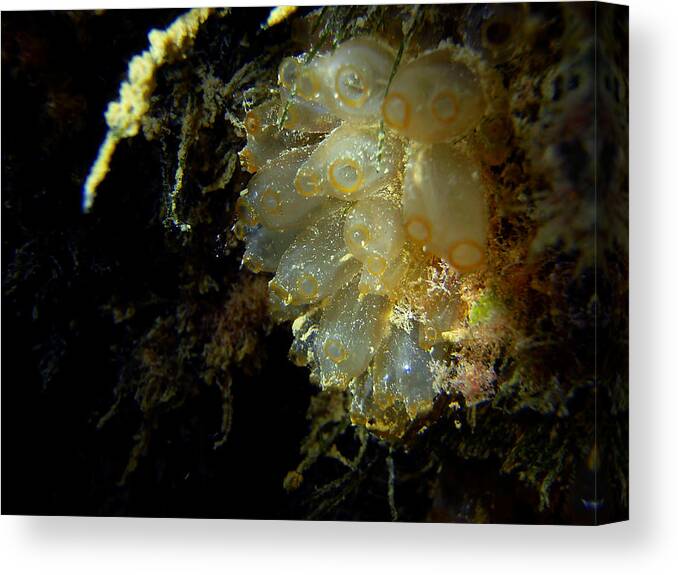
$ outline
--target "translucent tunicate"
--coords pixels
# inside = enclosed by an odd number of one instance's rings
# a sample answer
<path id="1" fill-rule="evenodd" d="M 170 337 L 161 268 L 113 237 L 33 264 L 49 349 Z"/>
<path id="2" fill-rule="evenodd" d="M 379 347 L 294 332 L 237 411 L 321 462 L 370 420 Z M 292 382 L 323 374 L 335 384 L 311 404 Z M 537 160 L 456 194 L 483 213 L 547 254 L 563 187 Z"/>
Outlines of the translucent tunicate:
<path id="1" fill-rule="evenodd" d="M 282 255 L 289 246 L 298 232 L 299 231 L 294 229 L 282 230 L 273 230 L 263 226 L 257 226 L 256 228 L 249 231 L 246 236 L 247 244 L 243 257 L 243 262 L 252 271 L 256 273 L 263 272 L 274 272 L 277 268 Z"/>
<path id="2" fill-rule="evenodd" d="M 368 198 L 358 202 L 352 207 L 347 216 L 344 228 L 344 236 L 346 244 L 353 255 L 364 264 L 369 273 L 378 277 L 382 276 L 387 269 L 390 262 L 399 254 L 406 238 L 402 227 L 400 210 L 390 201 L 379 198 Z"/>
<path id="3" fill-rule="evenodd" d="M 488 69 L 470 50 L 446 45 L 394 68 L 395 50 L 374 38 L 354 38 L 327 52 L 313 52 L 283 59 L 278 71 L 278 86 L 268 92 L 271 100 L 249 111 L 244 121 L 248 142 L 240 157 L 249 172 L 256 172 L 236 206 L 238 220 L 233 231 L 247 242 L 243 262 L 254 271 L 276 271 L 269 285 L 269 307 L 276 320 L 293 319 L 292 361 L 309 367 L 311 380 L 325 387 L 338 385 L 348 391 L 351 419 L 383 437 L 403 434 L 410 422 L 430 409 L 436 393 L 448 379 L 449 358 L 446 341 L 456 341 L 465 308 L 460 293 L 465 280 L 437 258 L 445 259 L 457 273 L 480 269 L 485 262 L 487 246 L 486 190 L 479 162 L 499 164 L 512 131 L 501 129 L 509 121 L 494 95 L 504 93 L 488 79 Z"/>
<path id="4" fill-rule="evenodd" d="M 324 210 L 316 220 L 299 234 L 282 256 L 275 277 L 270 284 L 270 288 L 287 304 L 314 303 L 335 292 L 359 272 L 360 264 L 348 251 L 343 240 L 343 227 L 346 208 L 334 206 L 330 209 Z"/>
<path id="5" fill-rule="evenodd" d="M 326 198 L 318 197 L 305 197 L 298 194 L 294 186 L 294 179 L 299 168 L 308 158 L 315 147 L 309 146 L 291 150 L 270 161 L 253 176 L 248 184 L 247 193 L 241 202 L 251 209 L 254 220 L 272 228 L 280 229 L 297 227 L 303 223 L 309 213 L 327 202 Z"/>
<path id="6" fill-rule="evenodd" d="M 430 408 L 434 395 L 431 374 L 429 366 L 432 358 L 431 354 L 419 346 L 414 331 L 409 334 L 400 328 L 394 328 L 375 357 L 373 371 L 374 399 L 384 407 L 390 405 L 395 398 L 399 398 L 405 405 L 408 412 L 411 416 L 415 415 L 418 411 Z"/>
<path id="7" fill-rule="evenodd" d="M 485 187 L 481 179 L 480 166 L 464 153 L 451 144 L 437 144 L 430 146 L 419 146 L 414 149 L 406 167 L 403 188 L 403 215 L 407 234 L 414 240 L 422 244 L 428 252 L 447 260 L 458 272 L 477 270 L 485 263 L 487 224 L 487 211 L 485 197 Z"/>
<path id="8" fill-rule="evenodd" d="M 390 296 L 397 291 L 409 265 L 409 254 L 407 250 L 402 250 L 398 256 L 387 264 L 386 269 L 379 275 L 371 272 L 367 266 L 363 266 L 360 281 L 358 287 L 360 293 L 374 293 L 376 294 Z"/>
<path id="9" fill-rule="evenodd" d="M 296 59 L 289 59 L 283 62 L 279 74 L 279 80 L 283 86 L 293 87 L 300 97 L 309 100 L 319 102 L 340 119 L 361 122 L 369 122 L 377 119 L 395 57 L 392 49 L 372 38 L 363 37 L 350 40 L 342 44 L 331 54 L 318 55 L 309 63 L 303 63 Z"/>
<path id="10" fill-rule="evenodd" d="M 247 134 L 247 145 L 240 151 L 239 155 L 243 168 L 251 173 L 255 173 L 269 161 L 274 159 L 284 152 L 290 149 L 315 143 L 319 140 L 320 134 L 311 133 L 312 129 L 305 132 L 284 129 L 280 130 L 278 126 L 278 106 L 276 102 L 270 100 L 249 111 L 246 115 L 244 124 Z"/>
<path id="11" fill-rule="evenodd" d="M 476 76 L 467 65 L 453 60 L 450 49 L 442 49 L 422 56 L 401 67 L 396 74 L 384 100 L 382 110 L 385 123 L 404 136 L 417 141 L 431 143 L 449 141 L 462 135 L 478 124 L 485 110 L 485 102 L 480 84 Z"/>
<path id="12" fill-rule="evenodd" d="M 396 179 L 400 161 L 399 144 L 390 138 L 380 143 L 378 130 L 365 128 L 357 128 L 347 124 L 336 129 L 323 141 L 299 170 L 295 179 L 295 186 L 298 193 L 303 196 L 308 197 L 319 195 L 332 196 L 345 200 L 358 200 L 386 186 Z"/>
<path id="13" fill-rule="evenodd" d="M 354 280 L 343 288 L 333 297 L 324 311 L 318 330 L 315 353 L 323 378 L 327 382 L 344 384 L 365 371 L 373 356 L 380 345 L 386 318 L 388 303 L 385 298 L 375 295 L 358 296 L 357 281 Z"/>
<path id="14" fill-rule="evenodd" d="M 316 102 L 308 101 L 292 94 L 290 91 L 283 88 L 281 91 L 281 105 L 283 117 L 282 127 L 287 130 L 298 131 L 306 133 L 326 133 L 337 127 L 341 122 L 335 117 L 323 106 Z"/>

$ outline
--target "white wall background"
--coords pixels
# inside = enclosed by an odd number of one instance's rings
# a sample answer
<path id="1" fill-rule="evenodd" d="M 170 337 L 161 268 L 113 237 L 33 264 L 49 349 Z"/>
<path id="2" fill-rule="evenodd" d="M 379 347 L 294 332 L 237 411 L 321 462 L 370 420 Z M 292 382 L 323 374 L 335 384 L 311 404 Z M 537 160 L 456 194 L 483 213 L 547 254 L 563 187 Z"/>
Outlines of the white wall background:
<path id="1" fill-rule="evenodd" d="M 678 3 L 667 0 L 633 0 L 631 5 L 631 346 L 631 522 L 599 528 L 379 524 L 127 519 L 0 517 L 0 568 L 5 573 L 121 574 L 126 572 L 201 573 L 209 570 L 231 573 L 363 573 L 416 574 L 439 572 L 549 574 L 610 573 L 678 573 L 678 477 L 678 412 L 676 270 L 678 262 L 678 120 Z M 64 6 L 51 2 L 0 0 L 2 9 L 122 7 L 151 6 L 152 2 L 70 1 Z M 163 0 L 160 6 L 196 4 Z"/>

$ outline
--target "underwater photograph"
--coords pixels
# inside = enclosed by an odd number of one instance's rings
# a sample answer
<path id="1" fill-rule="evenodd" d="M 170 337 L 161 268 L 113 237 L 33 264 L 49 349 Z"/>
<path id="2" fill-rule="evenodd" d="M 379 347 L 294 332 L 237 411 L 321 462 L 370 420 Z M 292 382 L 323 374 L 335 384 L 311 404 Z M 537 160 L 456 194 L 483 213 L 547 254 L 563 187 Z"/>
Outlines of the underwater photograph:
<path id="1" fill-rule="evenodd" d="M 17 515 L 590 525 L 629 519 L 629 7 L 591 2 L 2 11 L 2 515 Z"/>

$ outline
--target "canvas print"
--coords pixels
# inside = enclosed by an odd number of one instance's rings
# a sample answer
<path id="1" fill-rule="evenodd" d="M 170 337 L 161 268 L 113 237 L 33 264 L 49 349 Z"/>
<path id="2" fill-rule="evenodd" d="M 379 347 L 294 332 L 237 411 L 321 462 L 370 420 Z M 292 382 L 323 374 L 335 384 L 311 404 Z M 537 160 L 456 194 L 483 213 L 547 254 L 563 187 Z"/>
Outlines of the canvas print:
<path id="1" fill-rule="evenodd" d="M 628 8 L 610 3 L 545 3 L 6 12 L 2 16 L 2 514 L 595 525 L 628 519 Z"/>

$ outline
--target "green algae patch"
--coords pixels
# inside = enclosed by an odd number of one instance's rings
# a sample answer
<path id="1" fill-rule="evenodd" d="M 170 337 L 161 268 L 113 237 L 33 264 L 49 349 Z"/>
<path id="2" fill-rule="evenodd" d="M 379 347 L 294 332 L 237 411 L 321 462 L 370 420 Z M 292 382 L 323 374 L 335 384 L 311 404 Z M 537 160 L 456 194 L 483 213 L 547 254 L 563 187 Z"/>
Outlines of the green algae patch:
<path id="1" fill-rule="evenodd" d="M 491 290 L 486 290 L 476 302 L 472 304 L 468 317 L 469 325 L 474 326 L 482 324 L 487 324 L 504 312 L 505 308 L 501 302 Z"/>

